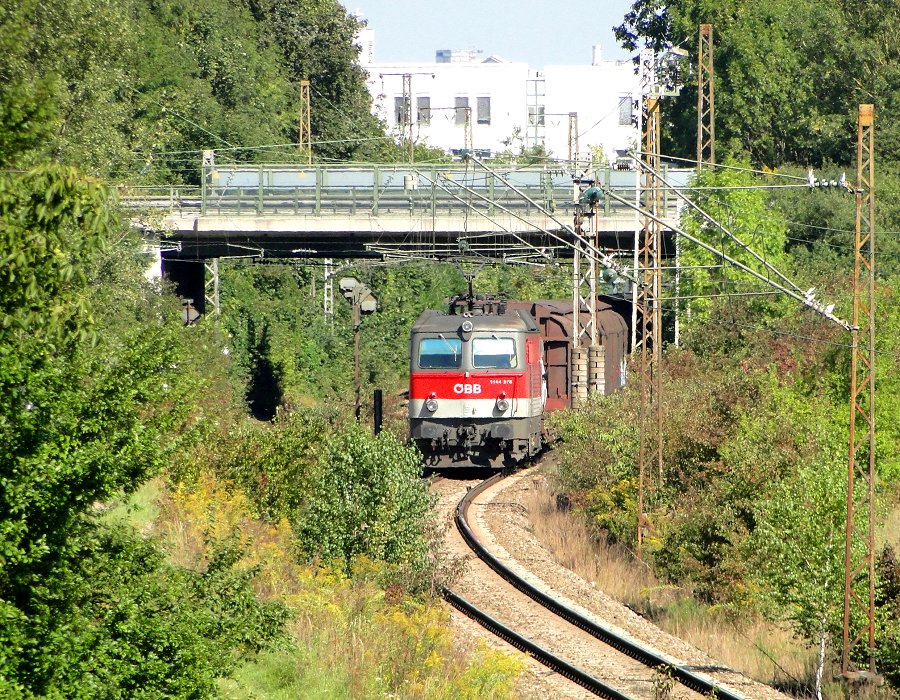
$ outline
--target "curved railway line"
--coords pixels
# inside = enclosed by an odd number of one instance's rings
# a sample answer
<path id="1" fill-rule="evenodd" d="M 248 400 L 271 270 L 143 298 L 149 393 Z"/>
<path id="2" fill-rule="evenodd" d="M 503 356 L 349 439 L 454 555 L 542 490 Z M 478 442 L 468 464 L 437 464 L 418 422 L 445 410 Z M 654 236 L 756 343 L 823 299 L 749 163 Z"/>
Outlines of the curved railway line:
<path id="1" fill-rule="evenodd" d="M 694 697 L 701 696 L 737 700 L 746 698 L 682 666 L 671 663 L 657 653 L 586 617 L 525 580 L 502 562 L 480 541 L 468 517 L 469 508 L 479 495 L 505 478 L 505 474 L 497 474 L 468 490 L 456 506 L 454 519 L 458 531 L 470 550 L 501 579 L 564 622 L 570 631 L 558 633 L 557 637 L 578 635 L 580 630 L 597 641 L 598 651 L 607 647 L 603 653 L 626 657 L 615 661 L 620 678 L 631 674 L 641 679 L 638 683 L 618 683 L 608 678 L 602 679 L 578 662 L 572 663 L 553 651 L 502 623 L 486 611 L 451 590 L 445 590 L 444 597 L 454 607 L 508 643 L 597 696 L 615 700 L 640 697 L 646 693 L 634 689 L 643 687 L 650 698 L 657 693 L 650 687 L 667 678 L 684 686 L 682 691 L 674 693 L 671 697 Z"/>

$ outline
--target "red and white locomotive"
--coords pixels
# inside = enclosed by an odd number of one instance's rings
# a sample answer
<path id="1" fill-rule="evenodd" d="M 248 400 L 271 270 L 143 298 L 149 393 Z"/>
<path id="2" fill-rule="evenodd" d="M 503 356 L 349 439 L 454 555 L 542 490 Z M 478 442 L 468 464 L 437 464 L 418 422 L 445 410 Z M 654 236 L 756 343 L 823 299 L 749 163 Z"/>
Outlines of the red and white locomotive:
<path id="1" fill-rule="evenodd" d="M 569 364 L 571 302 L 510 302 L 490 296 L 468 297 L 451 299 L 449 313 L 428 310 L 422 313 L 411 329 L 409 409 L 410 435 L 430 466 L 512 466 L 537 454 L 543 446 L 543 417 L 547 411 L 572 405 Z M 611 391 L 622 385 L 627 327 L 622 317 L 606 305 L 597 318 L 606 329 L 603 344 L 617 348 L 612 358 L 608 349 L 605 386 Z"/>

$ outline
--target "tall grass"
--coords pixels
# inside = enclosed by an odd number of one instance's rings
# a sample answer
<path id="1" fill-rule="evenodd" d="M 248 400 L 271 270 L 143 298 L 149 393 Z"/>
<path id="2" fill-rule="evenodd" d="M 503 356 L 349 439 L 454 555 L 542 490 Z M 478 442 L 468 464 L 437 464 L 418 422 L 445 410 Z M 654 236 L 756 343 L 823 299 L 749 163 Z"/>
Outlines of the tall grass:
<path id="1" fill-rule="evenodd" d="M 281 647 L 250 658 L 229 678 L 220 680 L 221 693 L 228 700 L 318 698 L 505 698 L 511 696 L 521 662 L 506 654 L 483 647 L 466 650 L 455 644 L 446 607 L 441 602 L 412 599 L 400 591 L 379 588 L 381 564 L 359 558 L 351 575 L 298 561 L 293 533 L 287 521 L 272 523 L 253 517 L 249 499 L 236 487 L 205 472 L 189 487 L 166 488 L 160 481 L 155 484 L 155 510 L 144 506 L 139 513 L 159 513 L 151 527 L 166 542 L 171 558 L 183 566 L 203 568 L 214 547 L 233 546 L 243 551 L 242 565 L 255 571 L 254 586 L 259 596 L 284 602 L 294 613 Z"/>
<path id="2" fill-rule="evenodd" d="M 718 662 L 762 682 L 779 686 L 803 685 L 814 669 L 815 652 L 804 646 L 787 630 L 760 620 L 737 621 L 720 611 L 703 606 L 692 598 L 688 591 L 660 582 L 649 569 L 629 552 L 608 543 L 603 535 L 582 515 L 557 507 L 556 493 L 544 478 L 530 491 L 525 504 L 535 536 L 545 545 L 558 562 L 626 606 L 651 619 L 661 628 L 705 652 Z"/>

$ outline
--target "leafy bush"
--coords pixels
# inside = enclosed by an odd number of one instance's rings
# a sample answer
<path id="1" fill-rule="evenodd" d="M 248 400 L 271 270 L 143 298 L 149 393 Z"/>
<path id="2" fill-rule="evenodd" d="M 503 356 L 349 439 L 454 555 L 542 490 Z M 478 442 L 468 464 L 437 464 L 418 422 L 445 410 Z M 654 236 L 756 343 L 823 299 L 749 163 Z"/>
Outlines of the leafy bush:
<path id="1" fill-rule="evenodd" d="M 242 417 L 205 426 L 205 437 L 190 451 L 177 456 L 169 472 L 170 478 L 177 483 L 193 484 L 206 469 L 212 469 L 218 476 L 236 484 L 250 498 L 257 514 L 272 520 L 294 517 L 317 486 L 312 479 L 329 434 L 340 429 L 339 415 L 323 409 L 306 409 L 298 412 L 283 411 L 273 423 L 261 423 Z"/>
<path id="2" fill-rule="evenodd" d="M 249 498 L 255 514 L 275 523 L 283 517 L 295 525 L 298 546 L 304 557 L 319 560 L 349 573 L 361 556 L 387 565 L 387 578 L 415 589 L 430 589 L 432 576 L 437 575 L 435 524 L 431 512 L 433 501 L 421 477 L 421 456 L 386 430 L 376 437 L 352 421 L 344 424 L 336 413 L 315 409 L 283 413 L 271 424 L 246 421 L 238 426 L 221 429 L 176 464 L 175 477 L 193 484 L 205 467 L 240 488 Z"/>
<path id="3" fill-rule="evenodd" d="M 297 532 L 302 549 L 310 556 L 320 556 L 323 560 L 337 562 L 348 570 L 355 557 L 366 556 L 389 564 L 404 565 L 414 571 L 424 568 L 427 562 L 428 544 L 425 535 L 433 500 L 421 478 L 421 459 L 417 451 L 406 447 L 392 434 L 383 431 L 376 438 L 360 427 L 354 425 L 330 438 L 312 480 L 315 487 L 297 518 Z"/>
<path id="4" fill-rule="evenodd" d="M 13 628 L 15 643 L 3 645 L 0 679 L 0 692 L 3 696 L 90 698 L 146 697 L 214 697 L 217 677 L 228 673 L 244 653 L 261 649 L 280 634 L 287 614 L 282 606 L 258 602 L 249 583 L 253 572 L 235 570 L 236 552 L 226 545 L 217 550 L 205 570 L 199 572 L 166 564 L 164 553 L 152 542 L 135 536 L 126 528 L 86 530 L 79 539 L 79 546 L 52 570 L 45 571 L 41 586 L 33 586 L 27 607 L 1 606 L 7 629 Z"/>

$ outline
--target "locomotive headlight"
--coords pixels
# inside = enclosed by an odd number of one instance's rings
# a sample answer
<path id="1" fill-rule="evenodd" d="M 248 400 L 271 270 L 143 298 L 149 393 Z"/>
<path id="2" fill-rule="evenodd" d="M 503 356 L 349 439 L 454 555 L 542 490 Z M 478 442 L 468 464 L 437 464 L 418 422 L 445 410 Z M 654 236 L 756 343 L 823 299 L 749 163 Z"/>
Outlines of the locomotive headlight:
<path id="1" fill-rule="evenodd" d="M 438 403 L 436 399 L 436 396 L 433 392 L 425 402 L 425 408 L 431 413 L 437 412 L 438 407 Z"/>
<path id="2" fill-rule="evenodd" d="M 472 332 L 474 328 L 473 323 L 469 320 L 464 320 L 461 326 L 463 332 L 468 333 Z"/>
<path id="3" fill-rule="evenodd" d="M 501 392 L 497 399 L 496 403 L 496 407 L 498 411 L 502 412 L 506 412 L 510 408 L 510 404 L 507 398 L 505 392 Z"/>

